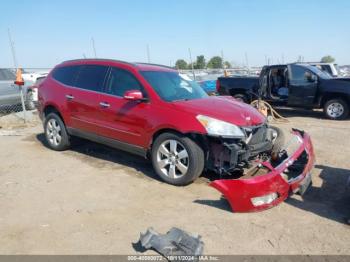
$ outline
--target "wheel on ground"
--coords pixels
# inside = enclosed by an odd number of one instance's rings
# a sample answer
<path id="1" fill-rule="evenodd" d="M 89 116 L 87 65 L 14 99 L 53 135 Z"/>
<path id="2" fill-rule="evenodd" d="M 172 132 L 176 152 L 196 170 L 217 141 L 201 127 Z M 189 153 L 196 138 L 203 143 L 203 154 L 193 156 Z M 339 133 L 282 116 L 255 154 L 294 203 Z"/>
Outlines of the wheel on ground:
<path id="1" fill-rule="evenodd" d="M 204 153 L 201 147 L 193 140 L 185 136 L 172 133 L 163 133 L 156 138 L 153 144 L 151 153 L 153 168 L 161 179 L 170 184 L 180 186 L 186 185 L 192 182 L 201 175 L 204 168 Z"/>
<path id="2" fill-rule="evenodd" d="M 26 110 L 34 110 L 36 108 L 35 104 L 33 100 L 34 98 L 33 93 L 32 91 L 28 91 L 26 98 L 26 104 L 25 102 Z"/>
<path id="3" fill-rule="evenodd" d="M 333 99 L 326 102 L 324 106 L 324 113 L 327 118 L 334 120 L 341 120 L 346 119 L 349 113 L 349 107 L 347 103 L 342 99 L 338 98 L 334 99 Z"/>
<path id="4" fill-rule="evenodd" d="M 237 94 L 233 96 L 235 99 L 241 102 L 247 103 L 248 99 L 247 99 L 246 95 L 242 94 Z"/>
<path id="5" fill-rule="evenodd" d="M 45 135 L 47 143 L 51 149 L 58 151 L 62 151 L 68 149 L 70 145 L 69 137 L 67 133 L 66 128 L 62 120 L 58 114 L 54 113 L 50 113 L 45 117 L 44 128 Z"/>

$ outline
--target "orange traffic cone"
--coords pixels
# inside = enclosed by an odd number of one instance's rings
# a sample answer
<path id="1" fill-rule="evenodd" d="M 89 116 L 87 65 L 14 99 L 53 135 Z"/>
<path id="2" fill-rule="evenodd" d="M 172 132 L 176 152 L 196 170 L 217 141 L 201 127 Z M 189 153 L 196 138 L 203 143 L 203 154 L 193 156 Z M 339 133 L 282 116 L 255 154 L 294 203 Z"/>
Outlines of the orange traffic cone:
<path id="1" fill-rule="evenodd" d="M 24 81 L 22 77 L 22 69 L 18 68 L 16 74 L 16 79 L 14 83 L 17 85 L 21 86 L 24 85 Z"/>

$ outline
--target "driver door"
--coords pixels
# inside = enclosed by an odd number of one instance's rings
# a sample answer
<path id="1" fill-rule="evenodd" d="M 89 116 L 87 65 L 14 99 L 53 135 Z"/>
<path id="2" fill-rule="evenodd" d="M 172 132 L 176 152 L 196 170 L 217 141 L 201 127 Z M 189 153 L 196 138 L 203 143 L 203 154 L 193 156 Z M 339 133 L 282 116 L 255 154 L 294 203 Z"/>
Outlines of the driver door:
<path id="1" fill-rule="evenodd" d="M 149 125 L 149 121 L 151 114 L 151 103 L 148 101 L 136 101 L 128 100 L 123 97 L 125 92 L 129 90 L 138 90 L 142 91 L 144 97 L 147 98 L 147 96 L 142 85 L 131 72 L 120 68 L 111 67 L 107 83 L 103 92 L 99 95 L 100 117 L 98 119 L 102 136 L 123 142 L 129 144 L 140 146 L 145 146 L 144 135 L 145 131 Z"/>
<path id="2" fill-rule="evenodd" d="M 313 105 L 317 89 L 318 79 L 316 75 L 312 72 L 303 66 L 293 64 L 288 66 L 289 88 L 288 101 L 288 105 L 294 106 L 298 106 L 309 107 Z"/>

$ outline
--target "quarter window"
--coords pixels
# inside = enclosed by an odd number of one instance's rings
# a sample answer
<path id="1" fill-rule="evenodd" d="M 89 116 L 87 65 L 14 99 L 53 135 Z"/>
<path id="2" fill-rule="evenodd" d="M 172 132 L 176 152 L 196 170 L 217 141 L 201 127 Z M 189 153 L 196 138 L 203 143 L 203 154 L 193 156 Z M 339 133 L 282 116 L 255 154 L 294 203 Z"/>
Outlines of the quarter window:
<path id="1" fill-rule="evenodd" d="M 138 90 L 142 91 L 144 96 L 146 96 L 141 85 L 137 79 L 129 72 L 125 70 L 121 69 L 113 68 L 112 66 L 109 81 L 108 83 L 106 93 L 122 97 L 126 91 L 131 90 Z"/>
<path id="2" fill-rule="evenodd" d="M 88 90 L 101 92 L 103 90 L 103 86 L 105 78 L 108 68 L 107 66 L 93 65 L 84 65 L 78 75 L 75 86 L 79 88 L 80 88 Z"/>

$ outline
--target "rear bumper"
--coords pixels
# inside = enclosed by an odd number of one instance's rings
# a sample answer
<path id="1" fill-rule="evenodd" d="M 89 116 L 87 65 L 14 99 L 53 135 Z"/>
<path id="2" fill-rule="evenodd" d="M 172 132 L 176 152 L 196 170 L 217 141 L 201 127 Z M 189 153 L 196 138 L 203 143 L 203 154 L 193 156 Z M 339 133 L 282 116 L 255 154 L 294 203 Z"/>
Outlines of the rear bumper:
<path id="1" fill-rule="evenodd" d="M 265 174 L 249 178 L 233 179 L 222 179 L 211 182 L 210 185 L 222 193 L 228 201 L 233 211 L 238 212 L 249 212 L 267 209 L 277 205 L 286 199 L 290 194 L 298 192 L 304 193 L 310 182 L 311 171 L 315 162 L 315 157 L 312 143 L 309 135 L 308 134 L 298 130 L 293 130 L 292 132 L 296 137 L 298 144 L 297 149 L 274 168 L 270 162 L 261 162 L 260 165 L 266 168 L 269 171 Z M 294 165 L 299 164 L 301 158 L 304 158 L 302 168 L 297 174 L 294 174 L 292 178 L 286 178 L 286 174 L 293 166 Z M 262 204 L 253 203 L 253 199 L 271 195 L 275 196 L 269 201 L 267 201 Z"/>

